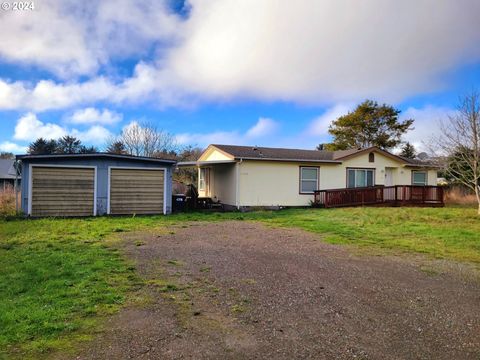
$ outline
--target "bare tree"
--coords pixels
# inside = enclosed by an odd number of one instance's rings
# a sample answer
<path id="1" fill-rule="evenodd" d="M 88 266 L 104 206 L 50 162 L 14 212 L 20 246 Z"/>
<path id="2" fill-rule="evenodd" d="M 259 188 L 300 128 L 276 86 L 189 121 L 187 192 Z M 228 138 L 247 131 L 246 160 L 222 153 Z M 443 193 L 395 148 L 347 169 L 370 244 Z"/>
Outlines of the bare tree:
<path id="1" fill-rule="evenodd" d="M 122 151 L 130 155 L 152 157 L 157 157 L 163 154 L 174 153 L 177 149 L 175 138 L 173 135 L 165 131 L 157 129 L 155 125 L 147 123 L 140 124 L 136 122 L 132 122 L 131 124 L 124 128 L 118 137 L 111 139 L 107 145 L 108 149 L 110 149 L 122 147 Z"/>
<path id="2" fill-rule="evenodd" d="M 441 134 L 436 142 L 438 147 L 447 158 L 447 164 L 445 168 L 445 172 L 448 177 L 470 189 L 475 193 L 478 204 L 478 213 L 480 216 L 480 94 L 475 90 L 460 99 L 459 105 L 455 114 L 448 117 L 449 119 L 440 123 Z"/>

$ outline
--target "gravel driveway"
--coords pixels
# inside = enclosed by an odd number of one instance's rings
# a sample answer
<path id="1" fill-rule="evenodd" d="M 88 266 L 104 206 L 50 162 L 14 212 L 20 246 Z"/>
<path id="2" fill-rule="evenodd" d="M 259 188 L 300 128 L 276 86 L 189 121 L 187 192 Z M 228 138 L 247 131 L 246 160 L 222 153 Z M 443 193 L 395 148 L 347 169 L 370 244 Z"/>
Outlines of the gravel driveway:
<path id="1" fill-rule="evenodd" d="M 127 234 L 125 249 L 129 256 L 136 261 L 138 271 L 149 284 L 144 291 L 152 300 L 144 305 L 127 308 L 109 320 L 105 331 L 79 355 L 76 359 L 305 359 L 480 359 L 480 284 L 474 270 L 462 264 L 428 261 L 420 257 L 356 255 L 351 248 L 324 244 L 319 236 L 299 230 L 269 228 L 257 223 L 232 221 L 213 223 L 192 223 L 172 228 L 167 234 Z"/>

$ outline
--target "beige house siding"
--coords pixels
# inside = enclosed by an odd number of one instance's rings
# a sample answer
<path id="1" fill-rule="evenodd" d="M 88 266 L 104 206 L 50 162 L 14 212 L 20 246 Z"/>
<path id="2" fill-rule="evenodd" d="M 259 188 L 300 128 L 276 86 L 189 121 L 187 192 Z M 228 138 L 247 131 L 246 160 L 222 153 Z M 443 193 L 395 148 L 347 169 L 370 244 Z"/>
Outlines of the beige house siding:
<path id="1" fill-rule="evenodd" d="M 313 199 L 313 195 L 306 194 L 300 194 L 299 187 L 300 166 L 317 166 L 310 163 L 306 163 L 255 161 L 243 161 L 239 166 L 239 206 L 305 206 L 310 204 Z"/>
<path id="2" fill-rule="evenodd" d="M 199 159 L 199 161 L 216 161 L 229 160 L 233 160 L 233 157 L 230 156 L 219 150 L 215 148 L 210 147 L 205 151 Z"/>
<path id="3" fill-rule="evenodd" d="M 212 166 L 204 166 L 210 169 L 210 177 L 208 189 L 198 191 L 201 198 L 206 196 L 218 199 L 223 203 L 233 206 L 236 206 L 236 177 L 237 173 L 236 169 L 237 165 L 235 162 L 230 164 L 216 164 Z"/>
<path id="4" fill-rule="evenodd" d="M 379 153 L 375 153 L 374 163 L 369 162 L 369 157 L 367 153 L 344 160 L 342 164 L 328 163 L 310 163 L 256 160 L 244 160 L 236 164 L 212 164 L 210 174 L 210 196 L 215 197 L 223 203 L 234 206 L 308 206 L 314 198 L 313 194 L 300 194 L 300 167 L 305 166 L 319 167 L 319 189 L 328 189 L 345 188 L 347 184 L 347 168 L 375 168 L 375 185 L 385 185 L 386 168 L 391 168 L 393 185 L 412 185 L 412 171 L 421 169 L 405 167 L 403 163 Z M 222 160 L 232 159 L 217 151 L 212 151 L 201 160 L 206 161 L 218 160 L 222 156 L 226 157 Z M 436 185 L 436 170 L 428 170 L 428 185 Z M 199 191 L 200 196 L 206 196 L 204 192 Z M 238 166 L 238 175 L 235 167 Z M 237 187 L 237 174 L 238 176 L 238 190 Z M 238 193 L 238 202 L 235 200 Z"/>

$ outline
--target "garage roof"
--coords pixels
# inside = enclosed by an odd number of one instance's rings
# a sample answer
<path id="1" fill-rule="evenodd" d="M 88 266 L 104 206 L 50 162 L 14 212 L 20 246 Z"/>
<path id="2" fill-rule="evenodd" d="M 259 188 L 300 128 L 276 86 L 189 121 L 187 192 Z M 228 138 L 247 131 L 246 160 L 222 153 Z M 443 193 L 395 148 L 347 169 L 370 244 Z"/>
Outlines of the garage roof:
<path id="1" fill-rule="evenodd" d="M 15 157 L 19 160 L 32 160 L 39 159 L 37 160 L 56 159 L 83 158 L 101 158 L 124 159 L 132 160 L 147 161 L 158 162 L 175 164 L 176 160 L 158 158 L 138 156 L 120 154 L 100 153 L 90 153 L 88 154 L 59 154 L 37 155 L 18 155 Z"/>

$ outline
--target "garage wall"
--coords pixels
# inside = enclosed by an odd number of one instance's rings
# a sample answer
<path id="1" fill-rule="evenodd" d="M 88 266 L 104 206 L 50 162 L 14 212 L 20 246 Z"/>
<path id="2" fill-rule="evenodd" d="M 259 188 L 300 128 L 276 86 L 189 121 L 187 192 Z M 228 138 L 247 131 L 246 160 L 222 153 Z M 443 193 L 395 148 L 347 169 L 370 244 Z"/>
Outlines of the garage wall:
<path id="1" fill-rule="evenodd" d="M 22 193 L 22 210 L 26 215 L 28 212 L 28 205 L 29 201 L 28 197 L 29 171 L 29 164 L 33 165 L 38 164 L 63 165 L 67 166 L 69 165 L 78 166 L 82 165 L 89 166 L 97 166 L 97 215 L 103 215 L 107 213 L 108 191 L 108 167 L 144 167 L 151 168 L 166 167 L 166 173 L 165 179 L 166 187 L 166 214 L 171 213 L 172 183 L 172 164 L 137 160 L 123 159 L 109 159 L 101 158 L 77 159 L 72 158 L 66 159 L 48 159 L 22 160 L 22 176 L 23 180 L 21 185 Z"/>

